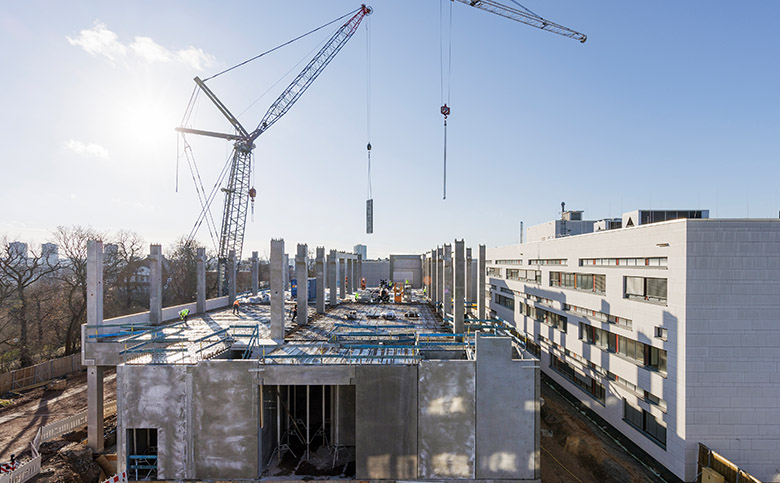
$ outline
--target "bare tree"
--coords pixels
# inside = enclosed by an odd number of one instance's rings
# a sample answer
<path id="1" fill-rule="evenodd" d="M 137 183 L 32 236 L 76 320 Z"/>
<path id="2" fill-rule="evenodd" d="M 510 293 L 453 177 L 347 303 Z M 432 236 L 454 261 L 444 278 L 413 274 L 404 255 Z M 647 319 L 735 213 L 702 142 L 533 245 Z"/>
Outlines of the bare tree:
<path id="1" fill-rule="evenodd" d="M 80 337 L 80 325 L 86 322 L 87 280 L 87 241 L 92 240 L 101 240 L 105 238 L 103 234 L 88 227 L 74 226 L 59 226 L 55 232 L 55 236 L 61 254 L 64 258 L 63 268 L 58 275 L 63 284 L 64 297 L 68 312 L 68 318 L 64 343 L 66 355 L 74 353 L 79 349 Z"/>
<path id="2" fill-rule="evenodd" d="M 172 249 L 168 251 L 163 269 L 164 301 L 165 305 L 178 305 L 192 302 L 196 299 L 197 281 L 197 249 L 201 247 L 196 240 L 188 240 L 186 236 L 182 236 L 174 245 Z"/>
<path id="3" fill-rule="evenodd" d="M 110 244 L 113 248 L 106 251 L 104 284 L 106 297 L 105 312 L 108 317 L 119 316 L 145 310 L 148 305 L 148 295 L 140 278 L 140 271 L 145 263 L 145 243 L 142 237 L 134 232 L 126 230 L 120 230 Z"/>
<path id="4" fill-rule="evenodd" d="M 9 305 L 9 316 L 12 322 L 17 325 L 19 330 L 18 343 L 20 365 L 24 368 L 33 364 L 29 341 L 28 324 L 28 319 L 30 308 L 29 289 L 42 278 L 53 273 L 58 270 L 59 265 L 49 265 L 49 257 L 32 249 L 25 253 L 10 243 L 4 236 L 0 248 L 0 278 L 4 278 L 3 285 L 9 287 L 12 301 Z"/>

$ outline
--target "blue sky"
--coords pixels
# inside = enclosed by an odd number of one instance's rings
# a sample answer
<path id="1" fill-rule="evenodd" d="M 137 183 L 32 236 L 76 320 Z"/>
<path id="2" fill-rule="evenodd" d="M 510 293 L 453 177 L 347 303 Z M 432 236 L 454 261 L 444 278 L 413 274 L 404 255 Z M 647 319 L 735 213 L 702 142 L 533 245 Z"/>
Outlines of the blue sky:
<path id="1" fill-rule="evenodd" d="M 416 253 L 456 237 L 493 246 L 517 242 L 520 219 L 528 226 L 557 217 L 561 201 L 595 219 L 639 208 L 707 208 L 717 217 L 776 217 L 780 208 L 780 93 L 779 2 L 705 2 L 527 1 L 523 4 L 544 17 L 589 35 L 585 45 L 457 3 L 453 5 L 452 63 L 448 155 L 448 199 L 441 200 L 442 138 L 439 0 L 377 0 L 370 18 L 373 164 L 374 234 L 365 235 L 366 163 L 366 29 L 362 27 L 288 114 L 257 140 L 255 186 L 258 192 L 254 220 L 247 223 L 245 251 L 268 252 L 270 237 L 285 237 L 290 251 L 297 241 L 345 250 L 364 242 L 371 257 L 395 253 Z M 175 193 L 177 140 L 173 129 L 181 119 L 198 75 L 204 78 L 359 7 L 351 1 L 312 1 L 278 2 L 4 2 L 0 19 L 0 60 L 4 72 L 0 96 L 1 164 L 0 233 L 35 242 L 43 241 L 57 225 L 81 224 L 103 230 L 132 229 L 149 241 L 168 244 L 190 230 L 200 210 L 187 166 L 179 164 L 179 191 Z M 304 64 L 292 68 L 336 29 L 332 27 L 208 83 L 246 126 L 254 127 L 275 98 Z M 189 137 L 206 189 L 210 188 L 230 151 L 227 141 Z M 198 128 L 228 130 L 227 124 L 202 95 L 191 125 Z M 219 224 L 221 198 L 212 211 Z M 278 85 L 258 101 L 261 94 L 282 78 Z M 199 237 L 210 245 L 205 229 Z"/>

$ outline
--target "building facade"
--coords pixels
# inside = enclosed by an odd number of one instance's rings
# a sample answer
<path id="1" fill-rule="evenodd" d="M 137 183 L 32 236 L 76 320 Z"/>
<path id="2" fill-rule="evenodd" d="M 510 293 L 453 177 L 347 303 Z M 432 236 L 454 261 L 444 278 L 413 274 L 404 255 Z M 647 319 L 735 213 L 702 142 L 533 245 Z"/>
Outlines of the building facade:
<path id="1" fill-rule="evenodd" d="M 527 339 L 528 348 L 540 358 L 542 370 L 685 482 L 696 478 L 697 443 L 702 442 L 763 481 L 780 482 L 780 220 L 706 219 L 706 212 L 687 212 L 691 218 L 656 222 L 676 215 L 643 217 L 641 212 L 633 212 L 622 228 L 534 241 L 487 250 L 486 265 L 491 314 L 514 323 Z"/>

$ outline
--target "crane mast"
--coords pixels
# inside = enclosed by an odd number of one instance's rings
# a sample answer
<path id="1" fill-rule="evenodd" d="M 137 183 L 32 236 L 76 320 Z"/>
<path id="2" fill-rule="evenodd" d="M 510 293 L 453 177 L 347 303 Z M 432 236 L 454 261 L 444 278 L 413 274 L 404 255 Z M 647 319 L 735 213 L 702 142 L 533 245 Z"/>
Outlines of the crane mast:
<path id="1" fill-rule="evenodd" d="M 250 198 L 254 202 L 255 190 L 250 187 L 254 141 L 289 110 L 355 33 L 363 18 L 371 13 L 372 9 L 364 4 L 359 8 L 355 14 L 340 27 L 268 109 L 255 130 L 249 133 L 199 77 L 194 79 L 199 87 L 233 126 L 235 133 L 230 134 L 199 130 L 181 127 L 175 129 L 180 132 L 216 137 L 234 141 L 234 147 L 227 184 L 222 190 L 225 194 L 222 222 L 219 241 L 218 272 L 221 296 L 225 294 L 227 289 L 227 276 L 233 278 L 236 274 L 227 274 L 227 262 L 230 252 L 234 250 L 237 261 L 241 259 L 248 207 Z"/>

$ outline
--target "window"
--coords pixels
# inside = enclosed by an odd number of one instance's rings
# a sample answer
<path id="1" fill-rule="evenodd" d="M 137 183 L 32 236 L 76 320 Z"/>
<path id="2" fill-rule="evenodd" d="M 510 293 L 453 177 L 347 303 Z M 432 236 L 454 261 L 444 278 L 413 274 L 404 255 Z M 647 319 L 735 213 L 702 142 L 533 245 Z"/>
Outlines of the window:
<path id="1" fill-rule="evenodd" d="M 506 260 L 496 260 L 495 263 L 497 265 L 521 265 L 523 260 L 519 259 L 508 259 Z"/>
<path id="2" fill-rule="evenodd" d="M 541 271 L 533 270 L 511 269 L 506 269 L 506 278 L 511 280 L 526 281 L 537 283 L 541 283 Z"/>
<path id="3" fill-rule="evenodd" d="M 624 420 L 630 424 L 664 448 L 666 448 L 666 427 L 663 422 L 659 420 L 649 412 L 639 408 L 635 408 L 624 398 Z"/>
<path id="4" fill-rule="evenodd" d="M 580 322 L 580 330 L 579 339 L 585 342 L 608 352 L 619 354 L 635 363 L 636 365 L 665 374 L 667 373 L 667 351 L 662 349 L 657 348 L 611 332 Z"/>
<path id="5" fill-rule="evenodd" d="M 632 320 L 589 309 L 582 307 L 569 304 L 564 304 L 564 311 L 571 312 L 589 319 L 601 322 L 606 322 L 624 327 L 628 329 L 632 329 Z"/>
<path id="6" fill-rule="evenodd" d="M 644 399 L 649 403 L 658 406 L 663 410 L 666 410 L 667 405 L 665 400 L 654 395 L 648 391 L 644 390 Z"/>
<path id="7" fill-rule="evenodd" d="M 529 304 L 521 303 L 520 306 L 520 310 L 521 314 L 534 319 L 540 322 L 553 327 L 563 332 L 567 332 L 567 317 L 559 314 L 535 307 Z"/>
<path id="8" fill-rule="evenodd" d="M 550 272 L 550 286 L 554 287 L 558 287 L 602 294 L 606 292 L 606 282 L 605 275 L 601 274 L 588 274 L 559 272 Z"/>
<path id="9" fill-rule="evenodd" d="M 567 265 L 567 259 L 530 259 L 528 263 L 531 265 Z"/>
<path id="10" fill-rule="evenodd" d="M 514 299 L 509 297 L 508 297 L 498 294 L 495 295 L 495 300 L 497 304 L 506 307 L 506 308 L 514 310 Z"/>
<path id="11" fill-rule="evenodd" d="M 667 267 L 668 261 L 667 257 L 648 257 L 644 258 L 592 258 L 580 259 L 579 262 L 580 266 L 617 266 L 640 267 Z"/>
<path id="12" fill-rule="evenodd" d="M 667 278 L 661 278 L 635 277 L 626 276 L 624 285 L 625 289 L 624 293 L 625 298 L 646 300 L 666 303 L 667 297 Z"/>
<path id="13" fill-rule="evenodd" d="M 573 367 L 556 356 L 550 353 L 551 363 L 551 367 L 579 388 L 593 397 L 603 404 L 605 401 L 605 386 L 598 381 L 578 371 Z"/>
<path id="14" fill-rule="evenodd" d="M 667 340 L 667 328 L 656 326 L 655 329 L 655 337 L 659 339 L 666 340 Z"/>
<path id="15" fill-rule="evenodd" d="M 500 268 L 488 267 L 486 270 L 487 277 L 488 276 L 501 277 L 501 270 Z"/>

